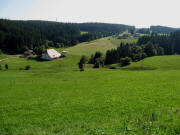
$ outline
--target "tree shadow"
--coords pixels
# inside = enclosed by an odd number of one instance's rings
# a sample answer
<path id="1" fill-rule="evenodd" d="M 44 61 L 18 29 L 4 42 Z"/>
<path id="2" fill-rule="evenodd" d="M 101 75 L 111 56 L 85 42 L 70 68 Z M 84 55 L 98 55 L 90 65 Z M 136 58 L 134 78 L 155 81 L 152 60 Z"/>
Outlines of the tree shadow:
<path id="1" fill-rule="evenodd" d="M 50 61 L 48 60 L 44 60 L 40 58 L 42 57 L 39 56 L 35 56 L 37 57 L 27 57 L 27 60 L 35 60 L 36 61 L 41 62 Z"/>
<path id="2" fill-rule="evenodd" d="M 158 68 L 152 67 L 125 67 L 120 69 L 124 70 L 135 71 L 148 70 L 156 70 Z"/>

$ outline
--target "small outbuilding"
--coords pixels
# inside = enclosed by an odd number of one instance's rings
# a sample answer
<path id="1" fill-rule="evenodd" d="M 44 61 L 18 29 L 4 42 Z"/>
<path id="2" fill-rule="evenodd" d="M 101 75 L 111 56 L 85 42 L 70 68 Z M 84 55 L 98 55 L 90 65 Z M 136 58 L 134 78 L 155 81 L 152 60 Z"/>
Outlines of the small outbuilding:
<path id="1" fill-rule="evenodd" d="M 136 33 L 135 32 L 134 37 L 139 38 L 140 37 L 140 33 Z"/>
<path id="2" fill-rule="evenodd" d="M 60 57 L 62 55 L 54 49 L 48 49 L 42 54 L 41 58 L 45 60 L 52 60 Z"/>
<path id="3" fill-rule="evenodd" d="M 33 55 L 33 50 L 27 50 L 24 52 L 24 56 L 28 56 Z"/>
<path id="4" fill-rule="evenodd" d="M 64 50 L 63 50 L 61 53 L 62 56 L 66 56 L 64 55 L 68 53 L 68 51 Z"/>

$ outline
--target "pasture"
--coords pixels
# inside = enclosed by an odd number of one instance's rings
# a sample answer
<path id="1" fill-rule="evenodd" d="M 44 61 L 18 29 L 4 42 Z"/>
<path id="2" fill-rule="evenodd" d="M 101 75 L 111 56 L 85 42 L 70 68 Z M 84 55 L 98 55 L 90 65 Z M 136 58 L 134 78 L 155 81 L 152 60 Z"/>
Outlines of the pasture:
<path id="1" fill-rule="evenodd" d="M 89 56 L 97 51 L 100 51 L 104 53 L 108 50 L 114 48 L 116 48 L 116 45 L 112 43 L 110 43 L 112 42 L 107 39 L 109 38 L 101 38 L 103 39 L 98 39 L 93 41 L 81 43 L 73 47 L 68 48 L 67 50 L 70 52 L 72 53 L 70 54 L 77 55 L 85 55 Z M 119 43 L 120 45 L 120 42 Z"/>
<path id="2" fill-rule="evenodd" d="M 173 135 L 180 134 L 180 65 L 180 56 L 176 55 L 172 56 L 159 56 L 147 58 L 142 61 L 134 63 L 126 67 L 113 70 L 105 68 L 97 69 L 86 67 L 84 72 L 79 72 L 77 64 L 81 55 L 90 55 L 96 51 L 100 51 L 104 52 L 109 49 L 117 46 L 107 39 L 102 39 L 87 43 L 83 43 L 67 49 L 69 52 L 66 58 L 52 61 L 39 61 L 23 58 L 17 56 L 11 57 L 4 61 L 0 62 L 3 69 L 0 72 L 0 135 L 19 135 L 73 135 L 80 135 L 84 134 L 95 135 L 105 134 L 108 135 L 117 134 L 142 135 L 146 134 L 165 135 Z M 18 70 L 24 68 L 27 64 L 31 66 L 31 70 Z M 7 62 L 9 69 L 5 71 L 4 66 Z"/>

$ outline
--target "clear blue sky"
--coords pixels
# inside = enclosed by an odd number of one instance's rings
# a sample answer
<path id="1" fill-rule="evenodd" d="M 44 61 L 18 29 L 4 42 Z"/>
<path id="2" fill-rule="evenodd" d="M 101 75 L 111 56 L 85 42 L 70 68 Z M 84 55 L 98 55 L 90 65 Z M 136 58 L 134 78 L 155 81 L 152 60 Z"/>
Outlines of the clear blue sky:
<path id="1" fill-rule="evenodd" d="M 0 0 L 0 17 L 12 19 L 20 19 L 22 18 L 23 20 L 23 15 L 25 15 L 24 13 L 28 12 L 26 11 L 28 10 L 35 4 L 36 0 Z"/>
<path id="2" fill-rule="evenodd" d="M 148 27 L 151 25 L 159 25 L 175 27 L 180 27 L 180 19 L 179 15 L 180 11 L 179 4 L 180 6 L 180 0 L 0 0 L 0 18 L 4 18 L 20 20 L 45 20 L 54 21 L 56 20 L 64 22 L 97 22 L 116 23 L 134 25 L 137 27 Z"/>

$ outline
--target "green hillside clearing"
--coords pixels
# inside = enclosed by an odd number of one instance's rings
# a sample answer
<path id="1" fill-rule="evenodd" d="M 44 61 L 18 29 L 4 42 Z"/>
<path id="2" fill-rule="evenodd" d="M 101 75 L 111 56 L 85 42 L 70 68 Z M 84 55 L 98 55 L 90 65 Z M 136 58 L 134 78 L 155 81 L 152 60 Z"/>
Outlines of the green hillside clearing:
<path id="1" fill-rule="evenodd" d="M 77 55 L 87 55 L 89 56 L 97 51 L 100 51 L 104 53 L 109 49 L 116 48 L 116 46 L 109 41 L 108 38 L 101 38 L 103 39 L 99 39 L 94 41 L 82 43 L 77 45 L 73 47 L 71 47 L 67 49 L 70 53 L 70 54 Z"/>

